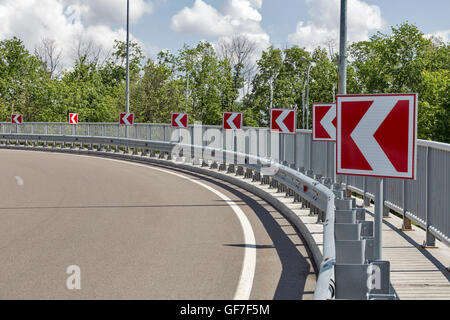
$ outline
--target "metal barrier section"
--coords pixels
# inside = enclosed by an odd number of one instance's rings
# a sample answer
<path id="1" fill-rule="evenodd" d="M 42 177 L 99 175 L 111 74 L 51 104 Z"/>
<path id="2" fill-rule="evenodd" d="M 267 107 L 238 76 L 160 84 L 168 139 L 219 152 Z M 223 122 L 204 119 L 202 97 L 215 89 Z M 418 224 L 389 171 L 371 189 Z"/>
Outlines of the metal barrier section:
<path id="1" fill-rule="evenodd" d="M 450 144 L 419 140 L 417 150 L 417 166 L 416 181 L 406 181 L 384 178 L 384 211 L 387 216 L 390 210 L 394 211 L 404 217 L 404 228 L 409 229 L 412 220 L 427 230 L 425 245 L 434 247 L 436 238 L 450 246 L 450 170 Z M 333 177 L 334 167 L 334 150 L 335 146 L 333 142 L 325 142 L 311 141 L 311 130 L 297 130 L 296 135 L 281 135 L 277 138 L 279 147 L 274 153 L 272 135 L 268 128 L 247 128 L 242 129 L 248 134 L 247 141 L 247 147 L 252 153 L 262 157 L 270 157 L 295 168 L 304 168 L 324 177 Z M 67 123 L 24 123 L 19 125 L 8 123 L 0 123 L 0 133 L 46 134 L 61 135 L 96 136 L 127 138 L 125 126 L 114 123 L 81 123 L 75 126 Z M 170 141 L 177 140 L 178 129 L 173 128 L 167 124 L 140 124 L 129 126 L 128 138 L 135 139 L 143 139 L 155 141 Z M 336 182 L 344 184 L 347 189 L 362 196 L 367 204 L 374 199 L 375 191 L 375 180 L 369 177 L 349 176 L 337 176 Z M 227 144 L 227 139 L 233 139 L 230 132 L 223 132 L 220 126 L 203 126 L 204 131 L 215 129 L 218 133 L 214 141 L 202 141 L 203 146 L 212 143 L 217 147 L 221 146 L 225 149 L 236 144 Z"/>
<path id="2" fill-rule="evenodd" d="M 335 211 L 334 202 L 335 195 L 330 189 L 312 177 L 308 176 L 301 172 L 275 162 L 272 159 L 251 154 L 244 149 L 250 149 L 249 143 L 241 147 L 245 152 L 223 149 L 221 145 L 223 139 L 231 138 L 228 134 L 222 135 L 221 130 L 216 130 L 219 140 L 218 148 L 208 146 L 214 139 L 208 140 L 211 133 L 205 133 L 206 145 L 185 144 L 174 142 L 125 138 L 113 136 L 109 137 L 99 136 L 99 137 L 79 135 L 4 133 L 0 134 L 0 143 L 16 147 L 31 148 L 39 150 L 66 149 L 66 151 L 75 151 L 77 146 L 81 149 L 96 150 L 100 152 L 121 152 L 128 153 L 128 148 L 133 148 L 133 155 L 140 149 L 142 157 L 156 157 L 158 152 L 160 158 L 170 159 L 174 158 L 200 165 L 205 165 L 249 176 L 263 184 L 270 184 L 285 192 L 304 205 L 310 207 L 312 212 L 318 215 L 324 227 L 324 242 L 322 259 L 315 292 L 314 299 L 335 299 L 335 271 L 334 267 L 336 259 L 334 233 L 334 215 Z M 91 126 L 88 132 L 108 132 L 108 126 L 98 128 Z M 179 132 L 173 136 L 177 141 L 191 130 L 184 132 Z M 129 133 L 139 136 L 141 130 L 134 131 L 130 129 Z M 266 130 L 261 130 L 261 137 L 265 136 Z M 162 126 L 166 131 L 168 126 Z M 227 149 L 234 149 L 237 145 Z"/>
<path id="3" fill-rule="evenodd" d="M 76 126 L 65 123 L 26 123 L 19 125 L 0 123 L 0 141 L 7 143 L 29 142 L 38 143 L 88 144 L 113 148 L 117 151 L 122 147 L 146 150 L 151 156 L 158 152 L 161 156 L 170 155 L 175 144 L 185 143 L 185 149 L 192 150 L 193 160 L 200 160 L 201 156 L 195 153 L 195 146 L 201 146 L 203 160 L 212 161 L 211 166 L 226 168 L 226 163 L 236 165 L 238 157 L 244 157 L 246 173 L 265 183 L 278 183 L 311 209 L 327 227 L 329 235 L 326 240 L 334 246 L 329 251 L 336 251 L 336 257 L 340 257 L 342 252 L 358 252 L 359 256 L 342 256 L 344 260 L 332 258 L 322 263 L 315 298 L 324 298 L 333 296 L 337 298 L 356 297 L 345 293 L 345 285 L 336 278 L 336 287 L 342 289 L 334 291 L 334 263 L 336 263 L 336 276 L 341 274 L 344 280 L 349 274 L 360 275 L 359 281 L 379 267 L 384 280 L 390 267 L 384 262 L 370 260 L 373 226 L 362 218 L 361 213 L 353 218 L 353 213 L 336 213 L 336 221 L 332 223 L 330 214 L 324 213 L 334 211 L 318 202 L 318 198 L 312 197 L 302 191 L 308 179 L 328 186 L 336 199 L 347 199 L 347 192 L 351 191 L 363 196 L 366 204 L 375 198 L 375 182 L 374 178 L 351 176 L 337 176 L 336 181 L 332 181 L 334 166 L 334 142 L 312 142 L 310 130 L 297 130 L 296 135 L 278 135 L 270 133 L 269 128 L 244 128 L 242 131 L 245 137 L 244 143 L 240 143 L 232 131 L 225 132 L 218 126 L 200 126 L 202 138 L 198 141 L 184 141 L 180 129 L 175 129 L 166 124 L 137 124 L 129 126 L 128 137 L 124 126 L 114 123 L 81 123 Z M 450 144 L 419 140 L 417 150 L 417 167 L 416 180 L 384 179 L 384 214 L 388 215 L 390 209 L 403 216 L 405 229 L 409 228 L 412 220 L 427 230 L 427 235 L 424 244 L 428 246 L 434 246 L 436 238 L 450 246 L 450 225 Z M 393 297 L 384 286 L 382 290 L 364 291 L 367 298 L 380 299 Z M 278 174 L 272 176 L 263 174 L 268 160 L 270 164 L 280 162 Z M 329 195 L 322 189 L 319 193 L 329 201 Z M 194 125 L 187 129 L 191 135 L 196 129 Z M 334 257 L 334 254 L 326 254 L 324 245 L 324 256 Z M 349 239 L 337 239 L 344 235 L 348 235 Z M 309 181 L 311 190 L 317 187 Z M 227 170 L 240 170 L 239 166 Z M 353 212 L 354 208 L 343 209 Z M 86 140 L 73 140 L 92 137 Z M 336 235 L 336 248 L 333 240 Z M 211 155 L 204 157 L 205 152 Z M 363 298 L 362 293 L 358 297 Z"/>

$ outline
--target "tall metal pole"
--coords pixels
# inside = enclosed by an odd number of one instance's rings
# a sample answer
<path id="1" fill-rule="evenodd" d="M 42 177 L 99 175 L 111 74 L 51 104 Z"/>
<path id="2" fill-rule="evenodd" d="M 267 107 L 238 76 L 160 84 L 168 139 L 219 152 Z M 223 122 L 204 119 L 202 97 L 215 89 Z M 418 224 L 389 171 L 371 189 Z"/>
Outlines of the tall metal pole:
<path id="1" fill-rule="evenodd" d="M 126 111 L 128 114 L 129 110 L 129 0 L 127 0 L 127 30 L 126 49 Z"/>
<path id="2" fill-rule="evenodd" d="M 346 71 L 347 41 L 347 0 L 341 0 L 340 17 L 340 33 L 339 56 L 338 93 L 341 94 L 346 94 Z M 333 161 L 333 182 L 337 183 L 336 170 L 336 161 Z M 336 144 L 334 141 L 333 146 L 333 159 L 337 158 L 336 157 Z M 348 177 L 346 177 L 346 181 L 348 181 Z"/>
<path id="3" fill-rule="evenodd" d="M 340 40 L 339 63 L 339 94 L 346 94 L 346 62 L 347 50 L 346 46 L 347 38 L 347 0 L 341 0 L 340 26 Z"/>
<path id="4" fill-rule="evenodd" d="M 126 99 L 126 113 L 129 113 L 129 0 L 127 0 L 127 28 L 126 49 L 126 93 L 125 91 Z M 125 126 L 125 137 L 128 138 L 128 134 L 129 130 L 128 126 Z M 128 146 L 126 149 L 127 153 L 128 151 Z"/>
<path id="5" fill-rule="evenodd" d="M 311 61 L 308 67 L 307 74 L 307 86 L 306 103 L 306 128 L 308 131 L 309 127 L 309 86 L 310 70 L 312 65 Z"/>

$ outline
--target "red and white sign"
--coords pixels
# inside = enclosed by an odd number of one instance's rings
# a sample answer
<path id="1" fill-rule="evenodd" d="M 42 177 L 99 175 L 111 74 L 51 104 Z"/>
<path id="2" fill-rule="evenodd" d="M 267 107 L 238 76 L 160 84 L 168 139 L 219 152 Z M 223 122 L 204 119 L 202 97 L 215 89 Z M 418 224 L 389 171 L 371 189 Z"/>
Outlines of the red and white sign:
<path id="1" fill-rule="evenodd" d="M 238 112 L 224 112 L 223 115 L 223 121 L 222 128 L 225 130 L 240 130 L 242 127 L 243 117 L 242 113 Z"/>
<path id="2" fill-rule="evenodd" d="M 69 113 L 69 124 L 78 124 L 78 114 L 76 113 Z"/>
<path id="3" fill-rule="evenodd" d="M 313 104 L 312 107 L 313 114 L 312 117 L 312 141 L 336 141 L 336 127 L 337 123 L 336 112 L 336 104 L 332 103 L 328 103 L 326 104 Z"/>
<path id="4" fill-rule="evenodd" d="M 122 112 L 119 116 L 119 123 L 122 125 L 133 125 L 134 123 L 134 113 L 130 113 Z"/>
<path id="5" fill-rule="evenodd" d="M 188 126 L 188 114 L 186 113 L 172 113 L 171 116 L 171 126 L 175 128 L 187 128 Z"/>
<path id="6" fill-rule="evenodd" d="M 417 94 L 382 94 L 378 95 L 347 95 L 337 96 L 337 143 L 336 162 L 337 174 L 345 174 L 396 178 L 415 179 L 416 162 L 417 116 Z"/>
<path id="7" fill-rule="evenodd" d="M 272 132 L 277 132 L 283 134 L 296 134 L 296 109 L 270 109 L 270 116 L 271 117 L 270 124 L 270 128 Z"/>
<path id="8" fill-rule="evenodd" d="M 22 124 L 23 120 L 23 118 L 22 114 L 12 114 L 11 117 L 11 123 L 14 124 Z"/>

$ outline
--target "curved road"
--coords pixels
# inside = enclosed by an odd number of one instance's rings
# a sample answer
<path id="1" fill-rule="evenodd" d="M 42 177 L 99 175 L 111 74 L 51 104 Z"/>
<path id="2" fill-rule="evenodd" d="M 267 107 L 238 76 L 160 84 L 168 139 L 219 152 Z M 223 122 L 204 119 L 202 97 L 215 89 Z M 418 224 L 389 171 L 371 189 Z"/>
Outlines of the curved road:
<path id="1" fill-rule="evenodd" d="M 311 299 L 315 285 L 315 276 L 306 249 L 291 224 L 266 202 L 250 193 L 221 181 L 209 177 L 173 169 L 95 157 L 28 151 L 0 150 L 0 299 L 234 299 L 239 286 L 249 290 L 251 299 Z M 66 269 L 72 265 L 80 266 L 81 273 L 81 290 L 67 290 L 66 283 L 68 276 Z M 257 245 L 247 243 L 238 210 L 249 223 Z M 241 279 L 241 274 L 253 275 L 251 261 L 256 254 L 253 279 Z M 232 201 L 238 208 L 232 208 Z"/>

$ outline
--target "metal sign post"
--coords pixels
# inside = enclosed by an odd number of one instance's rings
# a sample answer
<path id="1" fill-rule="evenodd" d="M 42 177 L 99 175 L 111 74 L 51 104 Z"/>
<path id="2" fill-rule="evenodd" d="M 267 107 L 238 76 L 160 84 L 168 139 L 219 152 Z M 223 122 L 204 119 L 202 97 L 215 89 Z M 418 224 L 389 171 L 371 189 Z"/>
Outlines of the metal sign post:
<path id="1" fill-rule="evenodd" d="M 382 260 L 382 226 L 383 204 L 384 201 L 383 196 L 383 178 L 376 178 L 375 206 L 375 217 L 374 221 L 375 229 L 374 235 L 375 239 L 374 248 L 374 260 Z"/>

